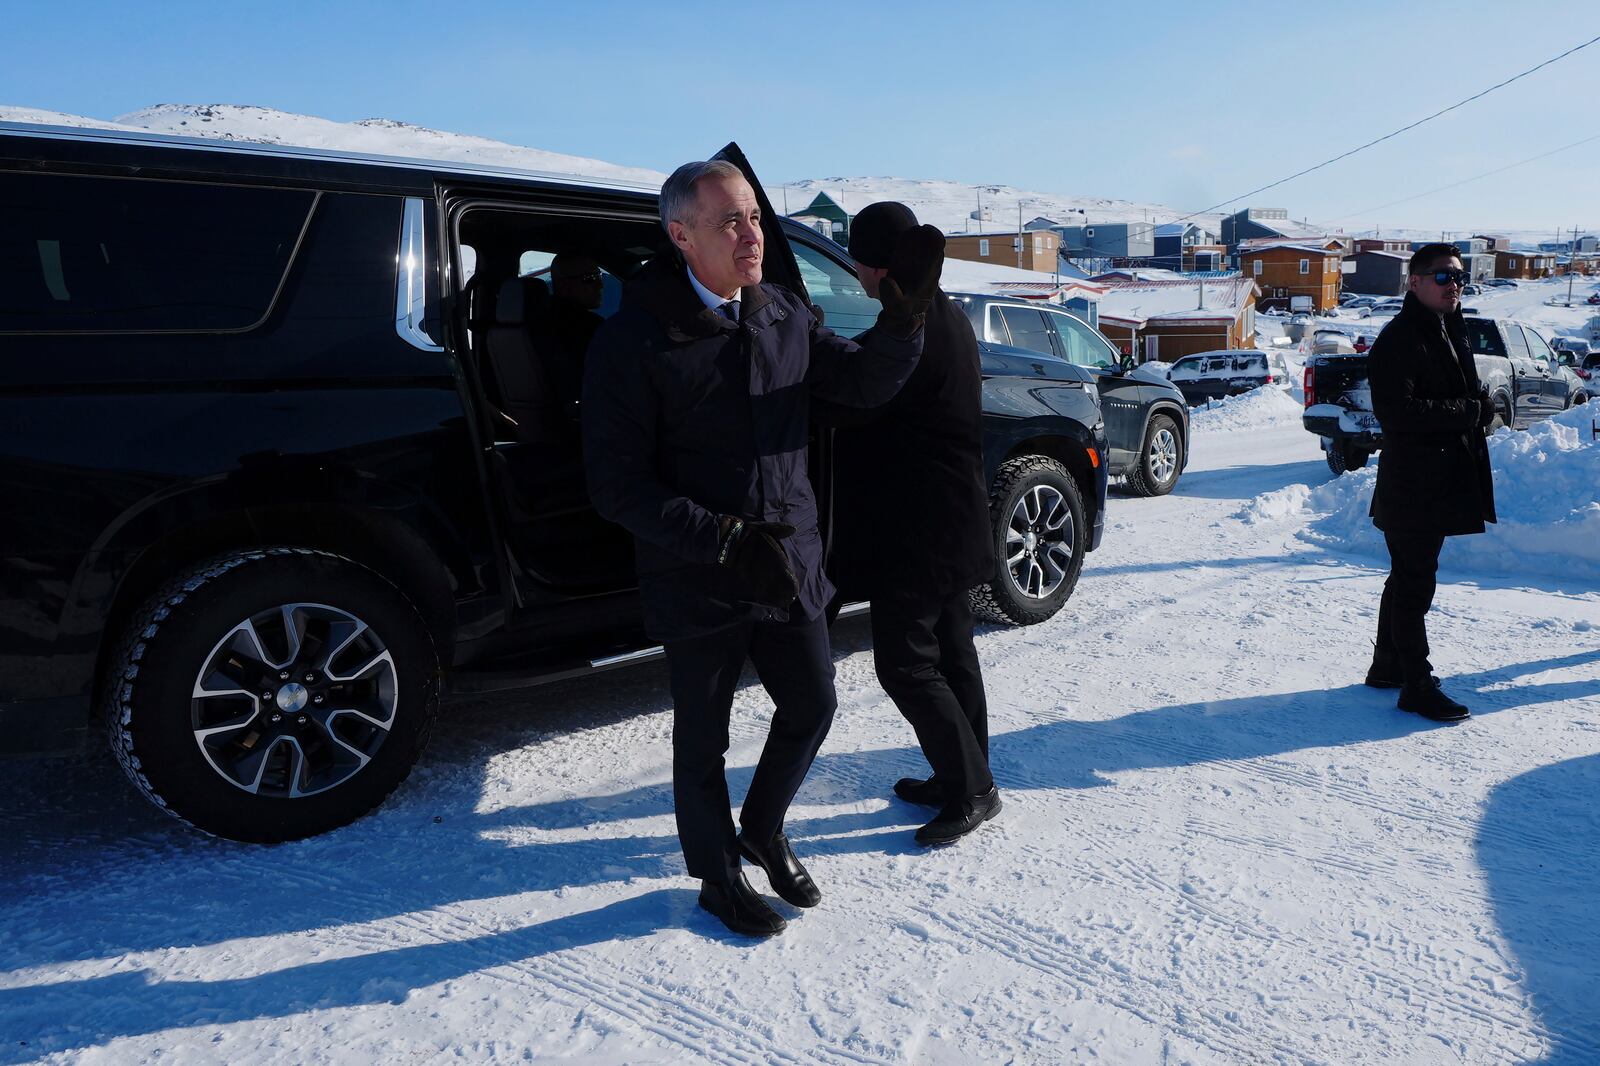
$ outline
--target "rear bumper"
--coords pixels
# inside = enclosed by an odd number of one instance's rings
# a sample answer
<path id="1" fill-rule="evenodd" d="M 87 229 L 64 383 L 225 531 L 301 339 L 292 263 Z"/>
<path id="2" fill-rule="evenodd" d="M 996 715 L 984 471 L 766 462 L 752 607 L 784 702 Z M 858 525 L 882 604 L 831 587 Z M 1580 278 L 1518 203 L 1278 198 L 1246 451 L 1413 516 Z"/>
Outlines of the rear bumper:
<path id="1" fill-rule="evenodd" d="M 59 697 L 54 698 L 0 702 L 0 756 L 56 754 L 80 749 L 88 738 L 88 710 L 82 697 Z"/>
<path id="2" fill-rule="evenodd" d="M 1303 421 L 1304 429 L 1321 437 L 1337 440 L 1353 441 L 1370 450 L 1376 450 L 1381 446 L 1382 440 L 1381 432 L 1370 430 L 1353 430 L 1343 423 L 1340 418 L 1331 416 L 1304 416 Z"/>

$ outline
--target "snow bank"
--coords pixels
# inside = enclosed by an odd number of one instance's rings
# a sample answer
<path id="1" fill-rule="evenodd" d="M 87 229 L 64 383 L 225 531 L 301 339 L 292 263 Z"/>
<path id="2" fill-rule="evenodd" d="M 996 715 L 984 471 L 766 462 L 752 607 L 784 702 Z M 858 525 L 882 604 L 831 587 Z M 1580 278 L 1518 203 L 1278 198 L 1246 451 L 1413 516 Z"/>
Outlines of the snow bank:
<path id="1" fill-rule="evenodd" d="M 1210 433 L 1300 425 L 1303 407 L 1282 387 L 1264 386 L 1243 394 L 1209 402 L 1194 409 L 1191 421 L 1192 433 Z"/>
<path id="2" fill-rule="evenodd" d="M 1254 525 L 1277 520 L 1304 513 L 1312 490 L 1308 485 L 1297 483 L 1257 496 L 1232 516 L 1247 525 Z"/>
<path id="3" fill-rule="evenodd" d="M 1600 420 L 1600 407 L 1581 405 L 1523 432 L 1501 431 L 1488 441 L 1499 520 L 1486 535 L 1448 538 L 1440 561 L 1444 568 L 1490 574 L 1538 574 L 1600 583 L 1600 440 L 1594 439 L 1593 424 Z M 1336 551 L 1387 558 L 1382 536 L 1372 525 L 1368 514 L 1376 475 L 1375 463 L 1315 488 L 1306 498 L 1306 510 L 1322 513 L 1300 535 L 1308 541 Z M 1247 505 L 1240 518 L 1253 506 L 1263 513 L 1282 504 L 1263 496 Z"/>

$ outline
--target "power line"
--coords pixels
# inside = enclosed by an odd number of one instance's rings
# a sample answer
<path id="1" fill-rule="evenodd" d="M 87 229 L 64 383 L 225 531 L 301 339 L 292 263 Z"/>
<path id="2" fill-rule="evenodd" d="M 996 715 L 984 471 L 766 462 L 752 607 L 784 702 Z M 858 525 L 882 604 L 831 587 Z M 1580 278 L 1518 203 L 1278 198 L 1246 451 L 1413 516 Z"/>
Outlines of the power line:
<path id="1" fill-rule="evenodd" d="M 1513 163 L 1438 187 L 1380 205 L 1334 218 L 1327 221 L 1336 222 L 1367 215 L 1380 210 L 1464 185 L 1580 146 L 1600 139 L 1600 133 L 1591 136 L 1555 149 L 1532 156 Z"/>
<path id="2" fill-rule="evenodd" d="M 1235 202 L 1268 190 L 1347 158 L 1462 107 L 1599 42 L 1599 35 L 1539 64 L 1433 113 L 1368 142 L 1276 181 L 1173 220 L 1177 222 L 1212 212 Z"/>

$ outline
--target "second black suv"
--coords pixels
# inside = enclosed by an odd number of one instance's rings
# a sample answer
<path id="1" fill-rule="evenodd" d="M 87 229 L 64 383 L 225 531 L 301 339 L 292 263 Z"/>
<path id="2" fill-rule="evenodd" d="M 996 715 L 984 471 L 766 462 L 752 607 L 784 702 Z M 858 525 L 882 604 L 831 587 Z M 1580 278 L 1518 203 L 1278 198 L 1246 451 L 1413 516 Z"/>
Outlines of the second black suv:
<path id="1" fill-rule="evenodd" d="M 551 324 L 546 276 L 554 255 L 573 251 L 597 263 L 610 311 L 622 280 L 667 248 L 653 189 L 570 177 L 147 134 L 0 124 L 0 505 L 0 754 L 70 747 L 100 722 L 129 778 L 156 805 L 206 831 L 249 841 L 291 840 L 347 823 L 379 803 L 404 779 L 433 727 L 442 691 L 518 686 L 618 666 L 660 653 L 642 634 L 630 538 L 595 514 L 585 491 L 571 376 L 581 356 Z M 998 618 L 1036 622 L 1060 608 L 1104 526 L 1106 444 L 1090 373 L 994 357 L 985 362 L 985 452 L 999 565 L 980 595 Z M 873 313 L 836 245 L 767 210 L 767 278 L 812 298 L 841 330 Z M 852 464 L 848 450 L 819 432 L 810 455 L 824 533 L 835 543 L 834 475 Z M 908 500 L 908 528 L 860 534 L 903 538 L 930 520 Z M 1025 518 L 1032 550 L 1016 550 Z"/>
<path id="2" fill-rule="evenodd" d="M 1111 475 L 1124 477 L 1129 488 L 1138 495 L 1155 496 L 1171 492 L 1186 466 L 1189 452 L 1189 415 L 1183 395 L 1171 383 L 1131 374 L 1134 364 L 1120 355 L 1100 333 L 1066 310 L 990 295 L 957 292 L 951 296 L 964 306 L 987 358 L 1004 352 L 1034 360 L 1039 366 L 1066 364 L 1089 371 L 1097 387 L 1105 417 L 1108 446 L 1108 464 Z M 1051 363 L 1038 362 L 1041 355 Z"/>

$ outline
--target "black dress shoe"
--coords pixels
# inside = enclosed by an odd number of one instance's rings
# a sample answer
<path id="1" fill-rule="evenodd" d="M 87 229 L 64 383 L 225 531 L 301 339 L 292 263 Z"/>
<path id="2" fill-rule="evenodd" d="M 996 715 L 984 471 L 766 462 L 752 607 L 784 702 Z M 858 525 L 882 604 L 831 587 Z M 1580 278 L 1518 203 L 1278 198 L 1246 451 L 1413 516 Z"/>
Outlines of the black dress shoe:
<path id="1" fill-rule="evenodd" d="M 968 834 L 999 813 L 1002 805 L 997 789 L 992 787 L 986 794 L 950 802 L 934 820 L 921 827 L 915 834 L 916 843 L 926 845 L 939 845 L 951 843 Z"/>
<path id="2" fill-rule="evenodd" d="M 816 906 L 822 899 L 820 891 L 793 852 L 785 835 L 780 832 L 765 847 L 758 847 L 742 832 L 737 840 L 743 856 L 762 868 L 767 874 L 773 890 L 783 899 L 796 907 L 807 908 Z"/>
<path id="3" fill-rule="evenodd" d="M 703 881 L 698 901 L 701 907 L 718 918 L 733 932 L 751 936 L 770 936 L 783 932 L 787 923 L 751 887 L 741 871 L 732 882 L 721 882 L 709 879 Z"/>
<path id="4" fill-rule="evenodd" d="M 920 779 L 907 777 L 899 779 L 893 786 L 894 793 L 900 798 L 911 803 L 941 809 L 949 802 L 948 790 L 936 778 Z"/>
<path id="5" fill-rule="evenodd" d="M 1442 722 L 1454 722 L 1464 720 L 1471 716 L 1467 707 L 1444 694 L 1437 678 L 1430 677 L 1425 684 L 1405 684 L 1396 702 L 1399 709 L 1420 715 L 1430 720 Z"/>

